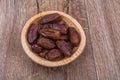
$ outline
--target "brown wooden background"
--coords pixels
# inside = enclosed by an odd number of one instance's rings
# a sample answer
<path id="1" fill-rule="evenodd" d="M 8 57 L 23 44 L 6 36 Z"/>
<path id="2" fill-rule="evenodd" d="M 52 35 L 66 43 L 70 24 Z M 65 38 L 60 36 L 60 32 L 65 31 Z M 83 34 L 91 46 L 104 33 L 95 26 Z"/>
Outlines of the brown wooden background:
<path id="1" fill-rule="evenodd" d="M 120 0 L 0 0 L 0 80 L 120 80 Z M 48 68 L 41 66 L 37 64 L 32 61 L 28 57 L 24 52 L 22 48 L 20 39 L 21 31 L 25 23 L 29 18 L 38 13 L 43 11 L 47 11 L 48 10 L 55 10 L 62 11 L 72 16 L 79 21 L 79 22 L 83 27 L 86 34 L 87 40 L 87 44 L 86 48 L 84 52 L 77 60 L 66 66 L 61 67 L 57 68 Z"/>

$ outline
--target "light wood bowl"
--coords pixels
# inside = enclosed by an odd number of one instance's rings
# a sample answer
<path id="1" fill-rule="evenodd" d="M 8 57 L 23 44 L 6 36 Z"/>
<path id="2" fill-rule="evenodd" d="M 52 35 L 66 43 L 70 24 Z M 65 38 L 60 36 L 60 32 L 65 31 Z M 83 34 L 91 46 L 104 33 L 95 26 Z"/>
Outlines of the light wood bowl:
<path id="1" fill-rule="evenodd" d="M 21 35 L 21 42 L 24 50 L 27 55 L 35 62 L 44 66 L 51 67 L 56 67 L 65 65 L 73 61 L 80 56 L 84 49 L 86 44 L 86 37 L 84 32 L 81 26 L 75 19 L 68 15 L 62 12 L 58 11 L 47 11 L 45 12 L 44 12 L 37 14 L 28 20 L 23 28 Z M 68 57 L 58 61 L 49 61 L 43 58 L 42 58 L 33 52 L 31 51 L 30 46 L 27 40 L 27 32 L 29 27 L 31 23 L 35 23 L 39 20 L 44 16 L 49 14 L 53 14 L 51 13 L 59 13 L 62 17 L 63 19 L 69 26 L 73 27 L 77 30 L 79 34 L 81 39 L 80 42 L 79 46 L 76 48 L 72 56 Z"/>

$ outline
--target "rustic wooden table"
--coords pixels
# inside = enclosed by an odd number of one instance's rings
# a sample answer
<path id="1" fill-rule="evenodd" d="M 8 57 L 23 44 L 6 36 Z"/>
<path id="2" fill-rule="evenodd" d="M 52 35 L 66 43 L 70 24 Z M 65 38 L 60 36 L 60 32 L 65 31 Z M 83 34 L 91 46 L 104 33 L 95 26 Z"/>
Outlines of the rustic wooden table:
<path id="1" fill-rule="evenodd" d="M 120 0 L 0 0 L 0 52 L 0 80 L 120 80 L 120 27 Z M 48 10 L 55 10 L 62 11 L 72 16 L 79 21 L 79 22 L 82 26 L 86 34 L 87 40 L 87 45 L 85 50 L 81 56 L 75 61 L 68 65 L 62 67 L 54 68 L 47 68 L 39 65 L 35 63 L 30 59 L 28 57 L 23 50 L 20 39 L 21 31 L 25 23 L 29 18 L 38 13 L 43 11 L 47 11 Z"/>

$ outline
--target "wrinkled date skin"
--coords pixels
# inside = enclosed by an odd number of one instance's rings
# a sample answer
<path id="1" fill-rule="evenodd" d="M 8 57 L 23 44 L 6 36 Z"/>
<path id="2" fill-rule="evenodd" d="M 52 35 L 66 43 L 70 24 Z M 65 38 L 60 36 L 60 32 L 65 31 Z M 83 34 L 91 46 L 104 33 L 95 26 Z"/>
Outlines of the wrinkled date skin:
<path id="1" fill-rule="evenodd" d="M 68 43 L 63 40 L 58 41 L 56 43 L 58 48 L 63 52 L 65 56 L 70 56 L 71 54 L 72 49 L 71 48 Z"/>
<path id="2" fill-rule="evenodd" d="M 71 43 L 75 46 L 78 46 L 80 41 L 80 38 L 78 32 L 72 27 L 70 27 L 69 30 L 69 35 Z"/>
<path id="3" fill-rule="evenodd" d="M 55 47 L 55 43 L 51 40 L 46 38 L 40 38 L 39 40 L 38 38 L 37 44 L 46 49 L 51 49 Z"/>
<path id="4" fill-rule="evenodd" d="M 27 39 L 30 44 L 31 44 L 35 42 L 38 36 L 38 32 L 39 26 L 36 24 L 31 24 L 29 30 L 28 29 Z"/>
<path id="5" fill-rule="evenodd" d="M 31 47 L 33 51 L 37 53 L 41 52 L 42 48 L 43 47 L 38 46 L 37 44 L 33 44 Z"/>
<path id="6" fill-rule="evenodd" d="M 68 26 L 66 25 L 57 24 L 53 24 L 52 26 L 52 30 L 53 29 L 60 31 L 61 34 L 67 34 L 68 30 Z"/>
<path id="7" fill-rule="evenodd" d="M 48 52 L 47 56 L 48 60 L 55 60 L 63 56 L 62 55 L 62 54 L 60 50 L 58 49 L 52 49 L 52 50 Z"/>
<path id="8" fill-rule="evenodd" d="M 55 14 L 50 14 L 45 16 L 40 20 L 40 24 L 45 24 L 51 22 L 57 21 L 61 20 L 61 16 L 57 13 L 53 13 Z"/>
<path id="9" fill-rule="evenodd" d="M 51 29 L 42 29 L 38 32 L 45 37 L 47 37 L 55 40 L 60 39 L 60 35 L 61 35 L 59 31 Z"/>

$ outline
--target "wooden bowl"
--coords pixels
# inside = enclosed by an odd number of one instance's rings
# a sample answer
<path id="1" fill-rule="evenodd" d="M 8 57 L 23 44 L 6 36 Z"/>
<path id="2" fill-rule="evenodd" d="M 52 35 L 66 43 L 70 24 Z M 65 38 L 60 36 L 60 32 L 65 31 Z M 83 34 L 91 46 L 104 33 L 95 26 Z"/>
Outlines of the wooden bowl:
<path id="1" fill-rule="evenodd" d="M 35 62 L 44 66 L 51 67 L 56 67 L 65 65 L 73 61 L 80 56 L 84 49 L 86 44 L 86 39 L 85 34 L 81 26 L 75 19 L 68 15 L 62 12 L 58 11 L 48 11 L 44 12 L 37 14 L 28 20 L 23 28 L 21 35 L 21 41 L 23 48 L 24 49 L 26 54 Z M 29 27 L 31 23 L 35 23 L 39 20 L 44 16 L 49 14 L 53 14 L 51 13 L 56 13 L 60 14 L 65 22 L 70 26 L 75 28 L 78 32 L 80 36 L 81 40 L 79 45 L 75 50 L 72 56 L 68 57 L 58 61 L 49 61 L 43 58 L 42 58 L 33 52 L 31 51 L 30 46 L 27 40 L 27 32 Z"/>

